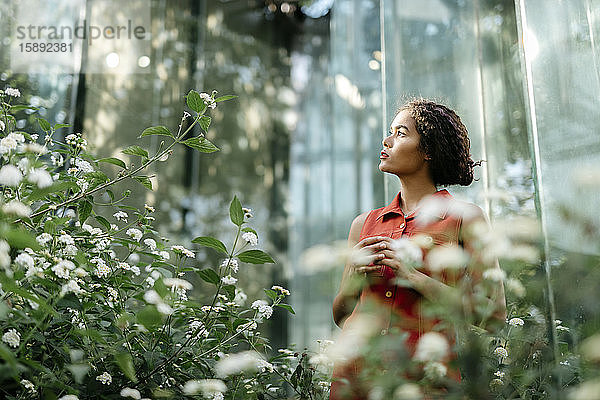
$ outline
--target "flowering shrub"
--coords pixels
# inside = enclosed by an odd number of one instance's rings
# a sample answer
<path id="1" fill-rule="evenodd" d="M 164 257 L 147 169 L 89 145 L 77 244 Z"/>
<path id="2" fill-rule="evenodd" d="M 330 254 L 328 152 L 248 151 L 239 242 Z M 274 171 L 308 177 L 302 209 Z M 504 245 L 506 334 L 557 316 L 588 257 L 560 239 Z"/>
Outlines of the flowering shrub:
<path id="1" fill-rule="evenodd" d="M 247 295 L 237 287 L 235 275 L 243 264 L 274 263 L 272 257 L 257 248 L 259 234 L 248 225 L 252 215 L 235 196 L 228 209 L 236 238 L 229 247 L 216 238 L 201 235 L 191 242 L 220 253 L 224 261 L 216 268 L 196 262 L 196 250 L 170 244 L 153 229 L 155 207 L 145 204 L 140 209 L 123 203 L 129 194 L 115 195 L 113 185 L 130 178 L 152 191 L 152 183 L 146 171 L 153 162 L 166 159 L 175 145 L 184 145 L 208 154 L 219 149 L 202 135 L 187 136 L 197 124 L 206 133 L 212 120 L 205 112 L 234 97 L 189 91 L 186 103 L 193 115 L 185 112 L 177 133 L 161 125 L 145 129 L 140 136 L 160 135 L 166 139 L 153 154 L 136 144 L 121 151 L 133 159 L 132 165 L 117 157 L 97 159 L 87 151 L 87 140 L 80 134 L 69 134 L 61 141 L 57 132 L 67 126 L 37 118 L 45 137 L 15 130 L 15 113 L 32 107 L 12 103 L 21 95 L 18 89 L 8 88 L 1 92 L 0 138 L 0 188 L 0 323 L 2 339 L 0 343 L 0 391 L 4 398 L 58 398 L 62 400 L 92 398 L 149 398 L 202 396 L 208 399 L 286 397 L 288 390 L 313 399 L 326 397 L 328 385 L 323 375 L 308 363 L 309 355 L 284 349 L 271 355 L 267 340 L 260 335 L 259 324 L 270 318 L 275 306 L 294 312 L 284 299 L 291 293 L 278 285 L 264 291 L 266 296 L 247 305 Z M 213 288 L 208 302 L 200 302 L 195 295 L 193 281 L 202 281 Z M 111 164 L 117 173 L 100 168 Z"/>

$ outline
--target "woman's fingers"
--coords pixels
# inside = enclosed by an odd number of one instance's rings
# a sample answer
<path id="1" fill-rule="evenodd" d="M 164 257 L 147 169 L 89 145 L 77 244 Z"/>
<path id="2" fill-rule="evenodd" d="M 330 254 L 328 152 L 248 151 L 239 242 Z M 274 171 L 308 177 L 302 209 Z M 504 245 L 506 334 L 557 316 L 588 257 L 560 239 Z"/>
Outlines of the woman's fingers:
<path id="1" fill-rule="evenodd" d="M 366 266 L 358 267 L 355 272 L 361 274 L 366 273 L 378 271 L 381 269 L 381 266 L 372 265 L 370 266 Z"/>
<path id="2" fill-rule="evenodd" d="M 362 248 L 384 241 L 385 242 L 389 242 L 391 239 L 389 237 L 381 236 L 374 236 L 372 237 L 368 237 L 364 239 L 363 239 L 356 244 L 355 247 Z"/>

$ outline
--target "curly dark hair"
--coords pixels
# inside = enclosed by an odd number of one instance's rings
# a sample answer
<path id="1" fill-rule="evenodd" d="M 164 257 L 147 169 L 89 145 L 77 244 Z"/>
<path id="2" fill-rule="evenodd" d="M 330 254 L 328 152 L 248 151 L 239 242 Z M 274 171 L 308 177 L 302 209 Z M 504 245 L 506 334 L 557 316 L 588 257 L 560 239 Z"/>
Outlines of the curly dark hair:
<path id="1" fill-rule="evenodd" d="M 482 161 L 475 162 L 471 157 L 470 150 L 470 141 L 467 129 L 455 111 L 443 105 L 427 99 L 418 98 L 405 103 L 398 111 L 408 110 L 415 122 L 417 131 L 420 136 L 419 148 L 429 159 L 430 171 L 435 185 L 446 186 L 456 184 L 467 186 L 471 184 L 474 178 L 473 171 L 475 166 L 480 166 Z"/>

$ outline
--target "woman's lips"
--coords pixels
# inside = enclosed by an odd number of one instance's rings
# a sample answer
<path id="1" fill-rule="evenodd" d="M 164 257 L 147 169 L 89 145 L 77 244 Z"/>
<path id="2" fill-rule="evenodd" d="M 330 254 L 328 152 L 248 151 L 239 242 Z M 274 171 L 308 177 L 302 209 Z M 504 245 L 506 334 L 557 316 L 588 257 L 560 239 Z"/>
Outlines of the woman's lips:
<path id="1" fill-rule="evenodd" d="M 380 154 L 380 159 L 388 158 L 389 156 L 388 154 L 383 151 Z"/>

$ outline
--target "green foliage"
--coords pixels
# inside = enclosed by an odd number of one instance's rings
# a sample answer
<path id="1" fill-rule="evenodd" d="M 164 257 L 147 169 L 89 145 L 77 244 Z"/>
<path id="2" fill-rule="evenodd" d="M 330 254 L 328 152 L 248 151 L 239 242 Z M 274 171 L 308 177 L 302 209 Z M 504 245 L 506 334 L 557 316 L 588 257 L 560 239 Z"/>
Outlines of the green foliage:
<path id="1" fill-rule="evenodd" d="M 326 391 L 316 380 L 327 381 L 323 374 L 315 373 L 312 379 L 290 386 L 290 373 L 302 362 L 305 370 L 312 368 L 302 358 L 271 353 L 268 341 L 259 334 L 258 326 L 271 316 L 274 306 L 294 312 L 283 300 L 290 292 L 267 289 L 268 302 L 261 299 L 246 305 L 247 296 L 236 284 L 235 274 L 241 263 L 274 263 L 270 255 L 258 249 L 250 249 L 258 235 L 248 224 L 251 215 L 245 213 L 237 196 L 231 201 L 230 214 L 235 241 L 228 245 L 213 237 L 201 236 L 191 241 L 192 245 L 215 250 L 225 258 L 218 268 L 196 260 L 196 250 L 179 245 L 167 245 L 168 239 L 160 237 L 152 224 L 154 207 L 126 204 L 130 191 L 115 195 L 114 184 L 126 180 L 135 180 L 152 191 L 152 183 L 145 169 L 154 162 L 166 159 L 174 146 L 184 145 L 205 153 L 217 151 L 217 147 L 201 136 L 185 139 L 196 123 L 206 132 L 212 120 L 205 113 L 219 102 L 235 97 L 201 93 L 192 90 L 187 96 L 187 106 L 196 113 L 192 124 L 175 136 L 164 125 L 145 128 L 140 136 L 163 135 L 171 141 L 152 153 L 136 143 L 122 150 L 123 154 L 141 158 L 141 164 L 128 166 L 124 161 L 114 157 L 97 159 L 87 152 L 87 141 L 79 134 L 68 134 L 64 144 L 51 138 L 57 130 L 67 126 L 38 118 L 39 126 L 48 134 L 41 145 L 32 134 L 14 132 L 15 120 L 10 113 L 34 108 L 11 104 L 1 92 L 2 106 L 0 117 L 6 127 L 0 135 L 11 146 L 1 159 L 2 195 L 0 199 L 0 347 L 0 398 L 58 398 L 75 394 L 79 399 L 121 398 L 123 393 L 155 398 L 178 398 L 201 395 L 198 386 L 219 378 L 226 398 L 244 398 L 287 397 L 290 389 L 297 394 L 312 393 L 314 399 L 326 397 Z M 246 351 L 254 362 L 236 371 L 217 373 L 220 365 Z M 14 173 L 14 165 L 28 165 L 29 171 Z M 118 166 L 119 172 L 99 170 L 107 164 Z M 203 284 L 203 288 L 195 288 L 193 283 Z"/>

